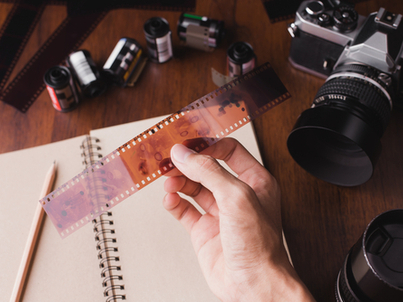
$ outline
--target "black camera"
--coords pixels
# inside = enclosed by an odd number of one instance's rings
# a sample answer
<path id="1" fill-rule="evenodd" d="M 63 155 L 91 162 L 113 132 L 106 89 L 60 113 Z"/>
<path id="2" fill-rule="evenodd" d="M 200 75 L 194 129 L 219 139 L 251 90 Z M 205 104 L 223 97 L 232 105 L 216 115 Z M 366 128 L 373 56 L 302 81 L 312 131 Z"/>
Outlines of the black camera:
<path id="1" fill-rule="evenodd" d="M 327 79 L 315 96 L 312 106 L 301 114 L 288 138 L 287 143 L 290 154 L 298 164 L 315 176 L 331 183 L 344 186 L 354 186 L 364 183 L 371 177 L 381 150 L 381 138 L 389 122 L 392 108 L 403 104 L 401 72 L 403 51 L 403 26 L 402 15 L 391 13 L 382 8 L 377 12 L 371 14 L 366 18 L 357 14 L 353 6 L 341 3 L 336 3 L 330 1 L 304 1 L 297 10 L 295 21 L 287 27 L 292 37 L 289 59 L 294 67 Z"/>

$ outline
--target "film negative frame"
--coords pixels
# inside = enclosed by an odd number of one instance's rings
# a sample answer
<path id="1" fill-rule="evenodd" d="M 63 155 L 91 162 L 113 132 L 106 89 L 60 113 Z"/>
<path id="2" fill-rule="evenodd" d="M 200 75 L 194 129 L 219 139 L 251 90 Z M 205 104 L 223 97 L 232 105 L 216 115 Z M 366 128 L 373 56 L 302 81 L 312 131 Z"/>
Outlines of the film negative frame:
<path id="1" fill-rule="evenodd" d="M 181 143 L 198 152 L 202 151 L 228 135 L 289 98 L 289 93 L 268 62 L 197 100 L 138 135 L 98 161 L 39 201 L 63 239 L 97 217 L 148 185 L 174 168 L 170 158 L 170 148 L 177 143 Z"/>

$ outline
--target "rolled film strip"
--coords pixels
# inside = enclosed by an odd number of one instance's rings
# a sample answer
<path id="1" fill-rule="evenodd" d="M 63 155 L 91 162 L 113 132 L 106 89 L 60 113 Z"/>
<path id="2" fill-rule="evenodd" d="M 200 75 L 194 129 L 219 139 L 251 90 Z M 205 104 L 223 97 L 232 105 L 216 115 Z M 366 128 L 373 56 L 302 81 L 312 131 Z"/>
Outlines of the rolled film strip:
<path id="1" fill-rule="evenodd" d="M 143 50 L 140 44 L 134 39 L 126 37 L 122 37 L 118 42 L 112 52 L 103 66 L 103 70 L 105 74 L 110 80 L 113 83 L 121 87 L 132 86 L 134 85 L 145 66 L 147 59 L 143 54 Z"/>
<path id="2" fill-rule="evenodd" d="M 257 63 L 256 64 L 257 59 L 252 46 L 248 42 L 239 41 L 234 43 L 228 48 L 227 53 L 227 72 L 230 77 L 237 77 L 243 74 L 247 73 L 255 68 Z"/>
<path id="3" fill-rule="evenodd" d="M 151 61 L 158 63 L 164 63 L 168 61 L 173 58 L 172 35 L 168 21 L 166 19 L 159 17 L 152 17 L 145 22 L 143 29 L 145 35 L 149 57 Z"/>
<path id="4" fill-rule="evenodd" d="M 225 34 L 224 26 L 224 22 L 220 20 L 209 19 L 208 17 L 204 16 L 200 16 L 192 14 L 186 13 L 182 13 L 178 20 L 177 27 L 177 33 L 180 40 L 184 42 L 185 45 L 194 48 L 206 51 L 213 51 L 220 43 L 223 38 Z"/>
<path id="5" fill-rule="evenodd" d="M 170 148 L 177 143 L 181 143 L 196 151 L 200 152 L 290 97 L 290 95 L 268 62 L 197 100 L 138 135 L 73 178 L 39 201 L 63 239 L 74 232 L 90 221 L 107 211 L 174 168 L 170 158 Z"/>
<path id="6" fill-rule="evenodd" d="M 44 76 L 44 81 L 52 101 L 53 107 L 57 110 L 61 112 L 68 112 L 76 108 L 80 100 L 78 92 L 77 94 L 77 89 L 70 71 L 67 67 L 61 66 L 54 66 L 47 71 Z"/>
<path id="7" fill-rule="evenodd" d="M 92 98 L 96 97 L 100 95 L 107 89 L 107 85 L 102 76 L 91 56 L 90 51 L 83 49 L 74 52 L 69 55 L 67 59 L 67 65 L 71 70 L 77 80 L 78 85 L 82 94 L 88 98 Z"/>
<path id="8" fill-rule="evenodd" d="M 257 63 L 255 62 L 257 61 L 256 56 L 252 47 L 249 43 L 240 41 L 232 44 L 230 46 L 227 50 L 227 75 L 223 75 L 213 68 L 211 68 L 212 74 L 212 79 L 215 84 L 220 87 L 233 80 L 239 76 L 247 73 L 255 68 Z"/>

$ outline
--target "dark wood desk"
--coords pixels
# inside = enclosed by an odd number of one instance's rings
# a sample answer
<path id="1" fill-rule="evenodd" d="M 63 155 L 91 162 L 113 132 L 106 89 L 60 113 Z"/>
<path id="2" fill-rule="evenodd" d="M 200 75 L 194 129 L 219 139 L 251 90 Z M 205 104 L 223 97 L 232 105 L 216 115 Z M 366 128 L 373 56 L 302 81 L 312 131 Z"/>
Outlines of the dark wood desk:
<path id="1" fill-rule="evenodd" d="M 331 185 L 312 176 L 296 164 L 289 154 L 286 145 L 286 139 L 300 113 L 309 107 L 315 94 L 324 81 L 292 68 L 287 59 L 291 40 L 286 27 L 292 19 L 271 23 L 260 0 L 248 1 L 216 1 L 198 0 L 195 13 L 226 22 L 227 35 L 220 47 L 211 53 L 181 47 L 176 32 L 176 25 L 180 12 L 121 9 L 110 12 L 83 44 L 82 48 L 89 50 L 96 63 L 102 66 L 120 37 L 125 36 L 134 37 L 146 48 L 143 25 L 149 17 L 160 16 L 167 19 L 173 32 L 173 39 L 175 58 L 164 64 L 148 64 L 135 87 L 125 89 L 113 87 L 100 97 L 84 100 L 77 109 L 69 113 L 59 113 L 53 109 L 48 93 L 44 91 L 25 115 L 10 106 L 0 102 L 0 153 L 49 143 L 88 133 L 90 129 L 99 128 L 171 113 L 179 109 L 216 88 L 211 79 L 211 66 L 221 72 L 226 73 L 226 48 L 235 41 L 246 41 L 253 45 L 260 63 L 269 61 L 291 94 L 292 98 L 256 120 L 255 125 L 259 144 L 265 165 L 276 177 L 282 188 L 282 211 L 284 230 L 296 270 L 318 301 L 333 301 L 336 276 L 349 249 L 356 241 L 371 219 L 381 212 L 403 206 L 403 112 L 395 110 L 382 140 L 383 150 L 373 176 L 368 182 L 358 187 L 348 188 Z M 65 17 L 66 13 L 64 6 L 48 6 L 13 74 L 23 65 Z M 381 7 L 394 12 L 403 13 L 403 2 L 392 0 L 370 0 L 356 5 L 358 12 L 365 16 Z M 0 24 L 2 24 L 11 8 L 11 4 L 0 3 Z"/>

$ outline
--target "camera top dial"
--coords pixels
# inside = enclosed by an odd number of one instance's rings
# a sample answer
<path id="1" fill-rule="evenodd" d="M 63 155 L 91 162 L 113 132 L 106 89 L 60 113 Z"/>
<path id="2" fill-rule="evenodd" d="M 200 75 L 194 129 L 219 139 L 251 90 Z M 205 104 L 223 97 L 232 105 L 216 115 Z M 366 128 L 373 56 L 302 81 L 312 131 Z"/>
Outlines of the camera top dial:
<path id="1" fill-rule="evenodd" d="M 355 10 L 354 8 L 347 6 L 340 6 L 334 10 L 333 15 L 334 26 L 340 31 L 342 32 L 346 32 L 354 30 L 356 28 L 358 19 L 358 14 Z"/>
<path id="2" fill-rule="evenodd" d="M 346 4 L 341 5 L 333 8 L 330 4 L 325 4 L 321 1 L 307 1 L 305 5 L 304 9 L 300 11 L 301 15 L 306 21 L 311 22 L 318 25 L 322 27 L 331 27 L 340 33 L 349 32 L 353 31 L 357 26 L 357 22 L 359 18 L 358 14 L 353 7 Z"/>
<path id="3" fill-rule="evenodd" d="M 320 1 L 315 1 L 307 3 L 306 8 L 305 6 L 305 11 L 311 16 L 316 16 L 324 12 L 325 8 L 322 2 Z"/>

